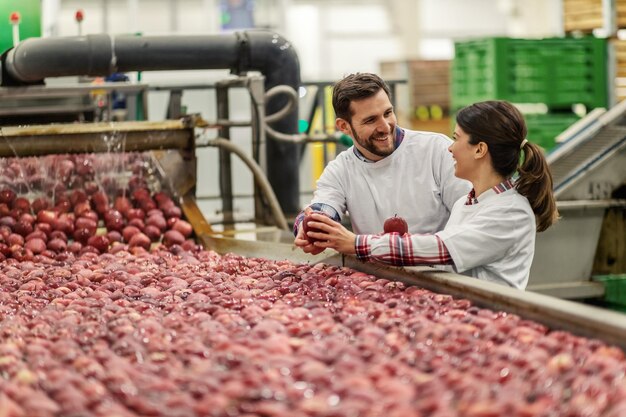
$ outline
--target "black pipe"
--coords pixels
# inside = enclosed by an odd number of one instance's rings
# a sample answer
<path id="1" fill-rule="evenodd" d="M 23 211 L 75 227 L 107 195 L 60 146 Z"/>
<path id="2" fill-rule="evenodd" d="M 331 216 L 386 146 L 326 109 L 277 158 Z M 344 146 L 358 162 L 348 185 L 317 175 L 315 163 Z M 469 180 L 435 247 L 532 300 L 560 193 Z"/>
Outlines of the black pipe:
<path id="1" fill-rule="evenodd" d="M 255 30 L 216 35 L 188 36 L 154 36 L 150 37 L 132 36 L 112 36 L 104 34 L 75 37 L 33 38 L 22 41 L 16 47 L 2 54 L 2 86 L 22 86 L 32 84 L 41 84 L 45 78 L 65 76 L 106 76 L 116 72 L 168 70 L 213 69 L 230 69 L 232 73 L 243 74 L 248 71 L 260 71 L 265 77 L 265 90 L 280 85 L 289 85 L 297 91 L 300 85 L 300 69 L 297 55 L 292 45 L 280 35 L 268 31 Z M 300 145 L 269 140 L 266 147 L 268 178 L 285 213 L 290 215 L 299 211 L 299 179 L 298 166 Z M 272 124 L 273 128 L 283 133 L 292 134 L 298 133 L 298 115 L 297 106 L 285 118 Z M 267 113 L 272 114 L 284 106 L 288 99 L 277 97 L 266 104 Z"/>
<path id="2" fill-rule="evenodd" d="M 297 92 L 301 83 L 298 57 L 293 47 L 289 42 L 275 34 L 262 36 L 261 32 L 247 32 L 249 41 L 250 64 L 265 75 L 265 91 L 277 85 L 289 85 Z M 303 145 L 268 139 L 266 143 L 266 151 L 268 179 L 286 216 L 291 219 L 297 214 L 300 208 L 299 197 L 299 163 Z M 297 101 L 294 109 L 280 120 L 269 125 L 277 131 L 294 134 L 298 132 L 298 110 Z M 266 102 L 266 114 L 272 114 L 283 108 L 290 101 L 285 97 L 277 96 Z"/>

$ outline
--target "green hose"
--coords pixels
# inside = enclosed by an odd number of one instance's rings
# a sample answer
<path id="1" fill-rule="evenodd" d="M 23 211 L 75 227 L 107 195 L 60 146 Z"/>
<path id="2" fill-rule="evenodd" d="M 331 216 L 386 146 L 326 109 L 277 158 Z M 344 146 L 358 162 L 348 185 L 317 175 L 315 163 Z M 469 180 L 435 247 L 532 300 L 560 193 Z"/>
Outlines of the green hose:
<path id="1" fill-rule="evenodd" d="M 347 147 L 349 147 L 353 145 L 353 141 L 351 137 L 350 136 L 346 134 L 342 134 L 339 138 L 339 143 Z"/>

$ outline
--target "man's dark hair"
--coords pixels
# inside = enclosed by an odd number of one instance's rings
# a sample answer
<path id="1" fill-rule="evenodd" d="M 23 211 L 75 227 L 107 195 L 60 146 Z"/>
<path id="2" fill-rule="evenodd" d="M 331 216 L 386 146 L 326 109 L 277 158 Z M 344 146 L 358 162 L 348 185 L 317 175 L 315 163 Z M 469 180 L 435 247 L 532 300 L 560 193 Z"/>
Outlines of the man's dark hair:
<path id="1" fill-rule="evenodd" d="M 351 121 L 350 103 L 353 101 L 364 99 L 372 96 L 378 93 L 382 88 L 385 92 L 391 101 L 391 94 L 388 85 L 378 75 L 370 73 L 355 73 L 345 77 L 334 85 L 333 90 L 332 103 L 336 116 L 345 120 Z"/>

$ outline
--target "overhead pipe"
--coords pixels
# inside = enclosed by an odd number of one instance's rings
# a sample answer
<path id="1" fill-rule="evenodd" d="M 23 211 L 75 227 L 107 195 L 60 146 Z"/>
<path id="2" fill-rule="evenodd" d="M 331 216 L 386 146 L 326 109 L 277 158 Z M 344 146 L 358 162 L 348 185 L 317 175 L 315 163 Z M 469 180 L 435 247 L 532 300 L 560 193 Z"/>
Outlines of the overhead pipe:
<path id="1" fill-rule="evenodd" d="M 67 76 L 106 76 L 116 72 L 207 69 L 230 69 L 232 73 L 242 75 L 249 71 L 260 71 L 265 77 L 265 91 L 279 85 L 287 85 L 298 91 L 300 84 L 300 69 L 297 54 L 290 42 L 274 32 L 260 30 L 245 31 L 215 35 L 185 36 L 115 36 L 101 34 L 73 37 L 33 38 L 25 40 L 2 55 L 2 86 L 20 86 L 44 83 L 45 78 Z M 271 140 L 266 143 L 267 176 L 285 213 L 294 214 L 299 210 L 299 178 L 298 163 L 300 159 L 301 145 Z M 296 105 L 288 115 L 270 124 L 273 129 L 285 134 L 298 134 L 298 114 Z M 277 96 L 266 103 L 267 114 L 273 114 L 284 108 L 288 98 Z"/>

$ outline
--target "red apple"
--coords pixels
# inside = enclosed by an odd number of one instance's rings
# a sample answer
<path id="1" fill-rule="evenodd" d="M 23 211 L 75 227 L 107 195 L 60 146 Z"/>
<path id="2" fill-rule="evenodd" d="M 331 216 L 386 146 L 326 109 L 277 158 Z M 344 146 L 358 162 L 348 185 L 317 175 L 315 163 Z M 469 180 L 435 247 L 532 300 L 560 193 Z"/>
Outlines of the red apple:
<path id="1" fill-rule="evenodd" d="M 8 216 L 10 212 L 10 209 L 6 203 L 0 203 L 0 217 Z"/>
<path id="2" fill-rule="evenodd" d="M 130 201 L 127 197 L 120 196 L 115 198 L 115 202 L 113 205 L 114 208 L 121 213 L 125 213 L 134 206 L 132 204 Z"/>
<path id="3" fill-rule="evenodd" d="M 9 189 L 3 188 L 5 189 L 0 190 L 0 202 L 8 205 L 12 204 L 16 197 L 16 196 L 15 192 Z"/>
<path id="4" fill-rule="evenodd" d="M 13 207 L 11 208 L 20 210 L 22 212 L 30 212 L 31 208 L 29 200 L 23 197 L 18 197 L 13 201 L 12 206 Z"/>
<path id="5" fill-rule="evenodd" d="M 147 250 L 150 248 L 151 242 L 150 238 L 143 233 L 139 232 L 132 236 L 129 241 L 128 244 L 130 248 L 139 247 L 141 247 Z"/>
<path id="6" fill-rule="evenodd" d="M 151 241 L 155 242 L 159 240 L 161 236 L 161 232 L 157 227 L 152 225 L 147 225 L 143 231 L 143 233 L 151 239 Z"/>
<path id="7" fill-rule="evenodd" d="M 87 245 L 93 247 L 97 249 L 99 253 L 105 253 L 107 250 L 110 244 L 109 240 L 106 236 L 102 235 L 95 235 L 97 236 L 92 236 L 88 238 Z"/>
<path id="8" fill-rule="evenodd" d="M 91 197 L 95 207 L 108 208 L 109 202 L 109 200 L 107 194 L 103 191 L 96 191 Z"/>
<path id="9" fill-rule="evenodd" d="M 174 245 L 180 245 L 185 241 L 185 237 L 179 232 L 175 230 L 169 230 L 163 234 L 163 244 L 168 248 Z"/>
<path id="10" fill-rule="evenodd" d="M 25 242 L 24 248 L 29 250 L 33 252 L 33 254 L 37 254 L 42 253 L 45 249 L 46 251 L 46 243 L 43 239 L 39 238 L 33 238 Z"/>
<path id="11" fill-rule="evenodd" d="M 141 219 L 143 220 L 146 216 L 144 211 L 140 208 L 129 208 L 125 213 L 127 220 L 131 220 L 135 218 Z"/>
<path id="12" fill-rule="evenodd" d="M 313 243 L 321 240 L 307 235 L 308 231 L 315 232 L 320 232 L 320 230 L 316 228 L 311 227 L 309 224 L 310 221 L 316 221 L 312 218 L 312 214 L 320 214 L 325 215 L 325 213 L 317 211 L 313 211 L 313 212 L 305 216 L 303 220 L 303 225 L 304 237 L 310 242 L 308 243 Z"/>
<path id="13" fill-rule="evenodd" d="M 85 191 L 79 189 L 73 190 L 70 196 L 70 202 L 71 202 L 73 206 L 75 206 L 79 203 L 84 202 L 88 200 L 88 197 Z"/>
<path id="14" fill-rule="evenodd" d="M 188 238 L 193 233 L 193 229 L 190 223 L 184 220 L 183 220 L 178 219 L 174 224 L 173 223 L 172 230 L 176 230 L 180 232 L 186 238 Z"/>
<path id="15" fill-rule="evenodd" d="M 35 214 L 42 210 L 48 209 L 50 207 L 50 203 L 48 199 L 44 197 L 39 197 L 34 200 L 31 206 L 32 209 Z"/>
<path id="16" fill-rule="evenodd" d="M 384 228 L 384 233 L 398 233 L 401 235 L 408 233 L 408 225 L 405 219 L 396 215 L 392 217 L 385 220 L 383 228 Z"/>
<path id="17" fill-rule="evenodd" d="M 112 244 L 116 242 L 121 242 L 122 240 L 122 236 L 120 232 L 119 231 L 111 230 L 112 231 L 108 231 L 106 235 L 109 240 Z"/>

